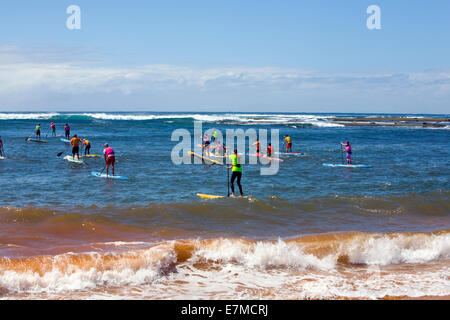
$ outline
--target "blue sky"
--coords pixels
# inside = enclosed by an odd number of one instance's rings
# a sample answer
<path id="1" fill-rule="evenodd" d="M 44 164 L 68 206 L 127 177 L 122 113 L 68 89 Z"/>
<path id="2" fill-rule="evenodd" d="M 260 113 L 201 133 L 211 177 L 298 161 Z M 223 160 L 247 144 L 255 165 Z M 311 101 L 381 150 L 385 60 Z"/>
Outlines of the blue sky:
<path id="1" fill-rule="evenodd" d="M 249 1 L 166 1 L 44 0 L 38 1 L 4 0 L 0 8 L 0 111 L 28 110 L 139 111 L 244 111 L 450 113 L 450 0 L 425 1 L 381 0 Z M 77 4 L 81 9 L 81 30 L 66 29 L 66 7 Z M 367 7 L 374 4 L 381 8 L 381 30 L 370 30 L 366 27 Z"/>

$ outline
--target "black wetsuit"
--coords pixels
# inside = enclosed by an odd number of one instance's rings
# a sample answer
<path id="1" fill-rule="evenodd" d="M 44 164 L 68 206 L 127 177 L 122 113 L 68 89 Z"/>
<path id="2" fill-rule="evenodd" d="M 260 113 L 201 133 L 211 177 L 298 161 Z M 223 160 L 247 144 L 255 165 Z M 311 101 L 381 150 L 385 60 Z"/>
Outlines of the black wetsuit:
<path id="1" fill-rule="evenodd" d="M 234 182 L 237 178 L 237 181 L 236 181 L 239 188 L 240 194 L 243 195 L 242 188 L 240 181 L 242 176 L 242 172 L 234 171 L 233 173 L 232 171 L 231 182 L 231 189 L 233 194 L 234 192 Z"/>

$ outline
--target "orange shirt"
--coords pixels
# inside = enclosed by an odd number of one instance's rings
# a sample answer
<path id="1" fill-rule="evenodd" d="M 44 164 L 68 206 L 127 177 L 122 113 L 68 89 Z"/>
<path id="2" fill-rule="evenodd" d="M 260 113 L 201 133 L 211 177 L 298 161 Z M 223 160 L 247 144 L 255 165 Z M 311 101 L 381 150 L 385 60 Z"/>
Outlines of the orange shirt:
<path id="1" fill-rule="evenodd" d="M 73 137 L 70 142 L 73 147 L 78 147 L 80 142 L 82 141 L 82 140 L 76 137 Z"/>

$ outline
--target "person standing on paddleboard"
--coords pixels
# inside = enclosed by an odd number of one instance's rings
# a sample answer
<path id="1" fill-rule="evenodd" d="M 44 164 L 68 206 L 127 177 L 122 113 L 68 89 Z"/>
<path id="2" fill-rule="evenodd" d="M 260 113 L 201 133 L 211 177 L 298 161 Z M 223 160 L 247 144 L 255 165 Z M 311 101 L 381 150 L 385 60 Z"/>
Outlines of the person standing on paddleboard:
<path id="1" fill-rule="evenodd" d="M 223 157 L 226 157 L 227 153 L 225 144 L 222 142 L 220 143 L 218 143 L 216 150 L 216 154 Z"/>
<path id="2" fill-rule="evenodd" d="M 211 138 L 211 143 L 215 143 L 214 142 L 216 139 L 218 134 L 217 131 L 214 131 Z"/>
<path id="3" fill-rule="evenodd" d="M 1 136 L 0 137 L 0 157 L 1 157 L 5 156 L 3 154 L 3 142 Z"/>
<path id="4" fill-rule="evenodd" d="M 39 140 L 40 140 L 40 135 L 41 129 L 40 124 L 38 124 L 35 129 L 36 131 L 36 139 Z"/>
<path id="5" fill-rule="evenodd" d="M 75 154 L 76 154 L 79 161 L 79 145 L 82 141 L 82 140 L 78 138 L 76 134 L 75 133 L 73 137 L 70 141 L 70 143 L 72 146 L 73 147 L 72 150 L 73 160 L 75 156 Z"/>
<path id="6" fill-rule="evenodd" d="M 52 130 L 52 136 L 56 136 L 56 127 L 54 123 L 55 122 L 51 122 L 51 126 L 50 127 Z"/>
<path id="7" fill-rule="evenodd" d="M 206 134 L 202 136 L 203 144 L 203 156 L 205 152 L 205 150 L 208 157 L 210 153 L 209 152 L 210 140 L 209 138 Z"/>
<path id="8" fill-rule="evenodd" d="M 70 138 L 70 128 L 68 124 L 66 122 L 65 126 L 64 131 L 65 129 L 65 139 L 69 140 Z"/>
<path id="9" fill-rule="evenodd" d="M 267 149 L 267 156 L 271 157 L 272 155 L 272 151 L 273 153 L 271 143 L 269 143 Z"/>
<path id="10" fill-rule="evenodd" d="M 83 145 L 85 146 L 84 155 L 88 154 L 89 155 L 90 155 L 90 151 L 91 147 L 90 141 L 86 139 L 83 139 Z"/>
<path id="11" fill-rule="evenodd" d="M 286 135 L 284 137 L 283 147 L 286 143 L 286 152 L 292 152 L 292 141 L 290 136 Z"/>
<path id="12" fill-rule="evenodd" d="M 351 165 L 351 157 L 352 151 L 349 141 L 346 141 L 345 144 L 341 142 L 341 145 L 345 147 L 345 151 L 347 152 L 346 160 L 347 158 L 347 164 Z"/>
<path id="13" fill-rule="evenodd" d="M 254 144 L 255 145 L 256 143 L 256 155 L 259 156 L 260 150 L 260 143 L 258 139 Z"/>
<path id="14" fill-rule="evenodd" d="M 234 149 L 234 154 L 230 156 L 230 159 L 232 163 L 232 166 L 231 166 L 226 169 L 232 169 L 231 184 L 232 195 L 230 196 L 234 197 L 235 196 L 234 189 L 234 182 L 237 178 L 237 184 L 239 188 L 241 198 L 243 195 L 242 187 L 240 181 L 241 181 L 242 173 L 242 169 L 241 164 L 237 163 L 239 162 L 237 153 L 237 149 Z"/>
<path id="15" fill-rule="evenodd" d="M 104 157 L 106 164 L 106 176 L 108 176 L 109 166 L 112 166 L 112 174 L 114 177 L 114 172 L 115 156 L 114 151 L 106 142 L 104 145 L 105 148 L 103 152 Z"/>

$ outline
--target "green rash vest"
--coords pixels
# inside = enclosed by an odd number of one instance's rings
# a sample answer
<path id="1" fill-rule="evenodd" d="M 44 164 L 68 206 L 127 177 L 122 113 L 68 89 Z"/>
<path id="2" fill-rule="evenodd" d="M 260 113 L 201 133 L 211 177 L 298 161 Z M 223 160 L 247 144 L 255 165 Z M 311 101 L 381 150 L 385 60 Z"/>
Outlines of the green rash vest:
<path id="1" fill-rule="evenodd" d="M 232 171 L 235 172 L 242 172 L 242 168 L 240 164 L 238 164 L 238 159 L 237 155 L 234 154 L 230 156 L 230 158 L 232 161 Z"/>

